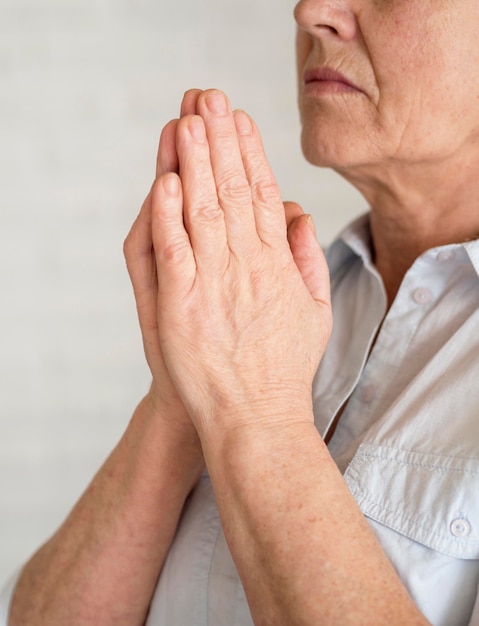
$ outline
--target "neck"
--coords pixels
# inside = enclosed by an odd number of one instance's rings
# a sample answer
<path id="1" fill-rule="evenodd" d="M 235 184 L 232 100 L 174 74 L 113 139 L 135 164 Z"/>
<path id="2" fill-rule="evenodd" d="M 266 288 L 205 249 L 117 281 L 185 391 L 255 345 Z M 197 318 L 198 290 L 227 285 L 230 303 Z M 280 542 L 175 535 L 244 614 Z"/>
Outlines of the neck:
<path id="1" fill-rule="evenodd" d="M 451 168 L 450 163 L 445 168 L 435 162 L 434 167 L 421 166 L 382 169 L 380 179 L 376 176 L 360 176 L 341 173 L 358 188 L 369 202 L 371 209 L 371 230 L 376 266 L 383 279 L 390 305 L 393 300 L 405 274 L 417 257 L 429 248 L 452 243 L 459 243 L 479 237 L 479 177 L 475 168 Z"/>

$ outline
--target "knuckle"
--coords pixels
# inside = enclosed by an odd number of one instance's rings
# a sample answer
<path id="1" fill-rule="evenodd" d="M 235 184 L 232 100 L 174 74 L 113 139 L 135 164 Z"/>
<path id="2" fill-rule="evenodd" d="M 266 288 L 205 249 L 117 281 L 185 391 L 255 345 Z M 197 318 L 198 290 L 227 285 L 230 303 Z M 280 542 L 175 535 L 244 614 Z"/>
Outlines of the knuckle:
<path id="1" fill-rule="evenodd" d="M 240 175 L 231 175 L 218 182 L 217 189 L 218 197 L 221 204 L 222 202 L 229 203 L 240 203 L 242 204 L 251 202 L 251 188 L 246 178 Z"/>
<path id="2" fill-rule="evenodd" d="M 217 202 L 199 201 L 197 203 L 191 206 L 189 213 L 191 218 L 196 221 L 200 221 L 204 223 L 210 223 L 214 224 L 223 220 L 222 210 Z"/>
<path id="3" fill-rule="evenodd" d="M 188 257 L 189 249 L 184 239 L 177 238 L 170 241 L 166 244 L 157 252 L 160 262 L 166 265 L 170 265 L 177 266 L 182 264 Z"/>
<path id="4" fill-rule="evenodd" d="M 278 201 L 280 201 L 281 197 L 280 191 L 276 181 L 272 180 L 267 181 L 258 181 L 252 185 L 252 195 L 254 203 L 263 206 L 275 206 Z"/>

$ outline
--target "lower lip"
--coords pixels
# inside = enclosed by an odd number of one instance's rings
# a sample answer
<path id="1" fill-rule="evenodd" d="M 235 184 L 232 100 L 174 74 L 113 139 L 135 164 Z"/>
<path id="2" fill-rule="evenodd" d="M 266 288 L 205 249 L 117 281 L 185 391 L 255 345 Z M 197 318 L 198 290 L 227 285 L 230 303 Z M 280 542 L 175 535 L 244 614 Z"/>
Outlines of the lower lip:
<path id="1" fill-rule="evenodd" d="M 339 81 L 327 80 L 310 81 L 304 85 L 303 90 L 304 95 L 312 95 L 310 96 L 319 95 L 333 94 L 360 93 L 360 91 L 349 84 Z"/>

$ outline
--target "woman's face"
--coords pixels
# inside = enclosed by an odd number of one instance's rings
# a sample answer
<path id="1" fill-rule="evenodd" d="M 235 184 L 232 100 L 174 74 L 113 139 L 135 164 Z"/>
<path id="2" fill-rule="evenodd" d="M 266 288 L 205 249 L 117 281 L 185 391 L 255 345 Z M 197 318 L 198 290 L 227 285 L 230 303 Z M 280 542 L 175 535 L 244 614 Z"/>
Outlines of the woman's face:
<path id="1" fill-rule="evenodd" d="M 313 163 L 345 171 L 350 167 L 382 164 L 386 162 L 415 163 L 445 159 L 463 149 L 470 149 L 479 139 L 479 0 L 299 0 L 295 10 L 295 17 L 298 24 L 297 51 L 299 86 L 299 105 L 303 129 L 302 142 L 305 155 Z"/>

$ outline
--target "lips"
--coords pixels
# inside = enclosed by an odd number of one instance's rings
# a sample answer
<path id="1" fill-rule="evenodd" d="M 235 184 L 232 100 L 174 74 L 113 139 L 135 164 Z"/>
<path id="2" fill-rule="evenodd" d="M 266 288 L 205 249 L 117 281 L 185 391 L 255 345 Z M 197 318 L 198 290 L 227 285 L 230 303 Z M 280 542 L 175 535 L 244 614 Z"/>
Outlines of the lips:
<path id="1" fill-rule="evenodd" d="M 323 67 L 319 68 L 306 70 L 304 74 L 304 83 L 305 91 L 309 91 L 317 89 L 324 91 L 355 91 L 360 92 L 361 90 L 353 83 L 341 73 L 329 67 Z"/>

